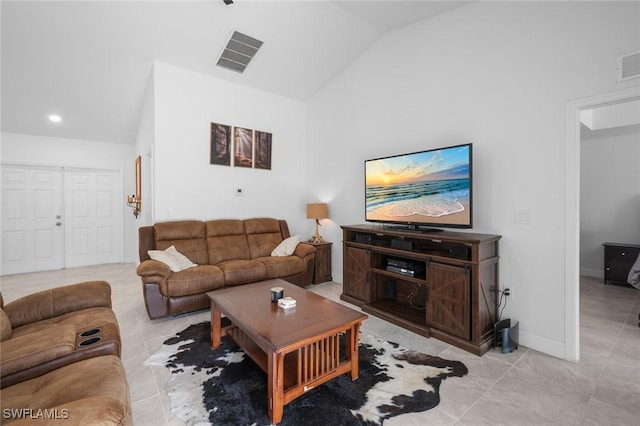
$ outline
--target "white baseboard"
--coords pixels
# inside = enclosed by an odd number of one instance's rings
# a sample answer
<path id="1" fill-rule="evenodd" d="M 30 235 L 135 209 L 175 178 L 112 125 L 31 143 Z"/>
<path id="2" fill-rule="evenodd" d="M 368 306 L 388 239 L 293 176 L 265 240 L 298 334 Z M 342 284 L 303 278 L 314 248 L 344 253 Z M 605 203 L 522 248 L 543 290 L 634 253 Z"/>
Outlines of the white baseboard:
<path id="1" fill-rule="evenodd" d="M 587 268 L 580 268 L 580 275 L 583 276 L 592 277 L 602 279 L 604 279 L 604 272 L 603 270 L 599 270 Z"/>
<path id="2" fill-rule="evenodd" d="M 519 333 L 519 344 L 528 348 L 562 359 L 566 359 L 566 343 L 553 340 L 521 330 L 520 328 Z"/>
<path id="3" fill-rule="evenodd" d="M 566 343 L 553 340 L 519 329 L 519 345 L 547 354 L 551 356 L 565 360 L 566 358 Z M 341 284 L 343 283 L 336 278 L 341 275 L 336 274 L 334 277 L 334 281 Z"/>

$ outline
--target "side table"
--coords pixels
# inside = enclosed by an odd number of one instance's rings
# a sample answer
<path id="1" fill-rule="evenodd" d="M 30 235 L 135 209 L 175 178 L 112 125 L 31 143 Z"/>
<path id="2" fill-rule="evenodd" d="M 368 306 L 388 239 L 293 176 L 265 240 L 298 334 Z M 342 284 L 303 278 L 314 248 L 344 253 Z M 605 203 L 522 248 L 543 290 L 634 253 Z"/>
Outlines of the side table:
<path id="1" fill-rule="evenodd" d="M 615 243 L 608 242 L 602 244 L 604 247 L 604 283 L 606 284 L 610 282 L 627 284 L 627 277 L 629 272 L 635 261 L 640 253 L 640 245 Z"/>
<path id="2" fill-rule="evenodd" d="M 313 285 L 332 280 L 331 251 L 332 243 L 324 241 L 319 243 L 305 242 L 300 243 L 313 245 L 316 249 L 315 263 L 313 281 Z"/>

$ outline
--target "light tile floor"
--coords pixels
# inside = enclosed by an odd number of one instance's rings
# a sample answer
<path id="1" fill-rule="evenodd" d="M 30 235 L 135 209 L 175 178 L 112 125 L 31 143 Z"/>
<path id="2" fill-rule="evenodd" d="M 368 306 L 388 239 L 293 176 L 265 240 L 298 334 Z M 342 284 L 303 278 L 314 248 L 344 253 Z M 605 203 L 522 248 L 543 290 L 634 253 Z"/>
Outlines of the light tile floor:
<path id="1" fill-rule="evenodd" d="M 602 284 L 598 279 L 583 278 L 581 284 L 581 361 L 574 363 L 565 361 L 522 347 L 510 354 L 493 351 L 479 357 L 432 338 L 424 338 L 372 316 L 363 323 L 362 331 L 396 342 L 411 349 L 464 362 L 470 371 L 467 376 L 443 381 L 440 390 L 442 402 L 432 410 L 402 417 L 402 426 L 420 425 L 638 425 L 640 417 L 640 329 L 637 322 L 640 309 L 640 293 L 633 288 Z M 165 368 L 145 366 L 144 361 L 157 350 L 166 338 L 194 323 L 209 320 L 209 310 L 158 320 L 149 320 L 144 307 L 140 282 L 133 264 L 115 264 L 0 277 L 5 302 L 46 288 L 88 280 L 107 280 L 112 286 L 113 307 L 120 325 L 123 343 L 123 359 L 132 396 L 135 425 L 182 425 L 171 413 L 169 401 L 164 387 L 170 376 Z M 338 301 L 342 284 L 329 282 L 311 287 L 313 291 Z M 397 419 L 384 425 L 401 424 Z"/>

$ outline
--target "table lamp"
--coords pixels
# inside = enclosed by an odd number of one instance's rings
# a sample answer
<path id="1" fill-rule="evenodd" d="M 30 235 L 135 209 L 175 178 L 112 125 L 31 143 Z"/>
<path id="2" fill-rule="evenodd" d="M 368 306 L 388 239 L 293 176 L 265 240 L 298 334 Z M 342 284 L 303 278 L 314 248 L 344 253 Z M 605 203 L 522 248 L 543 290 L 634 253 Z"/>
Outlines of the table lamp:
<path id="1" fill-rule="evenodd" d="M 326 203 L 307 203 L 307 219 L 315 219 L 316 223 L 316 227 L 315 234 L 309 241 L 313 243 L 319 243 L 323 241 L 323 237 L 318 233 L 318 227 L 321 226 L 318 219 L 323 219 L 328 218 L 328 211 Z"/>

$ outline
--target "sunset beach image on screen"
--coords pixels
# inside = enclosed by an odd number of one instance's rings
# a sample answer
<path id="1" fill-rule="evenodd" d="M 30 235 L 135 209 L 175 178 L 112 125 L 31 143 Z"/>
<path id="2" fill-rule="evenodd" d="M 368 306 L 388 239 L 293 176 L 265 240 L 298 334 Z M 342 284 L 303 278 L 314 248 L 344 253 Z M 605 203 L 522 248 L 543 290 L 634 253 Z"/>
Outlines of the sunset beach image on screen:
<path id="1" fill-rule="evenodd" d="M 471 144 L 462 145 L 376 159 L 365 161 L 365 184 L 366 221 L 374 221 L 417 224 L 432 224 L 444 226 L 463 227 L 471 227 Z"/>

